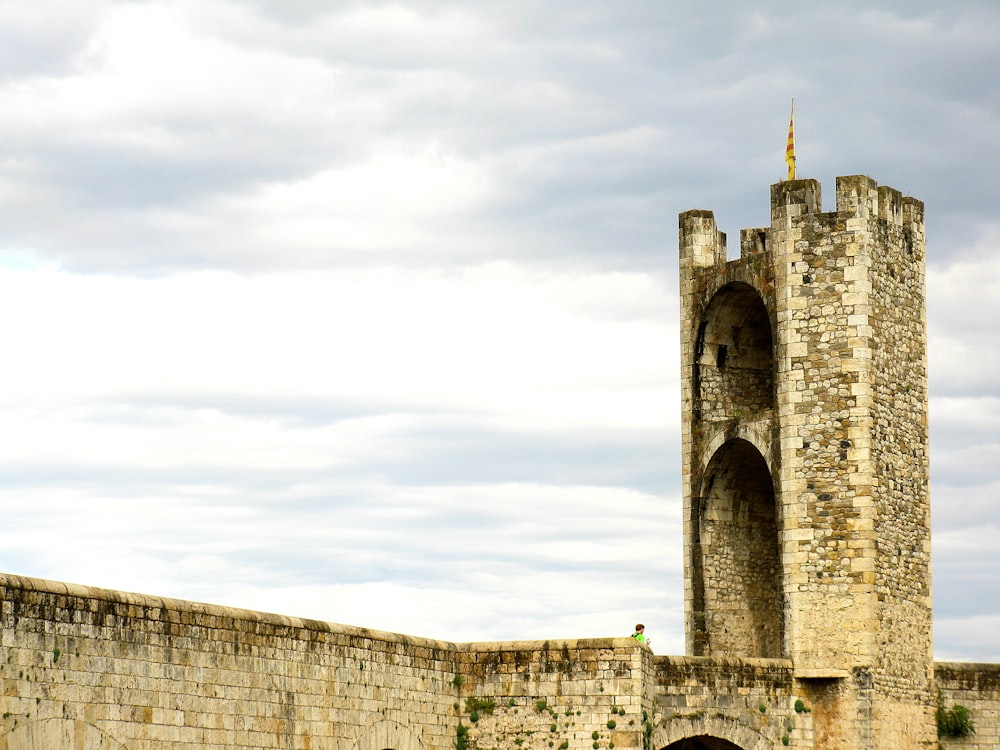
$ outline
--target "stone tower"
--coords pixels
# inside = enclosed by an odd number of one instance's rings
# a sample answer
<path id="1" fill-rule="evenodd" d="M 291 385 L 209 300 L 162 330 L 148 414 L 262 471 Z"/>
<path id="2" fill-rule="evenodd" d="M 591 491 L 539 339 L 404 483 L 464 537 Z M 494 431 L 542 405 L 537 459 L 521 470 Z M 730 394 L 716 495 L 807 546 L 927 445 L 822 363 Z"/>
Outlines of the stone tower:
<path id="1" fill-rule="evenodd" d="M 694 210 L 680 214 L 680 271 L 686 636 L 688 655 L 780 658 L 790 660 L 802 689 L 838 719 L 818 747 L 931 748 L 936 741 L 933 722 L 924 232 L 923 203 L 861 175 L 837 178 L 836 211 L 821 212 L 821 186 L 816 180 L 796 180 L 772 185 L 770 227 L 741 231 L 740 258 L 727 261 L 726 242 L 710 211 Z"/>

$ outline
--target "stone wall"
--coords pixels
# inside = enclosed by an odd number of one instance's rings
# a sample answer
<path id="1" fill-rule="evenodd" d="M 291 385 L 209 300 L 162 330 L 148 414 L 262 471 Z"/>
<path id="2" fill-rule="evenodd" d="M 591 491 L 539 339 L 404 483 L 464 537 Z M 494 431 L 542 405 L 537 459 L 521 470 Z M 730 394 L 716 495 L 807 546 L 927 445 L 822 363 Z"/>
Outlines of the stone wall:
<path id="1" fill-rule="evenodd" d="M 284 748 L 301 750 L 447 750 L 461 746 L 486 750 L 584 750 L 641 747 L 642 718 L 652 700 L 646 693 L 651 651 L 630 638 L 516 643 L 454 644 L 340 625 L 0 574 L 0 750 L 205 748 Z"/>
<path id="2" fill-rule="evenodd" d="M 779 494 L 787 523 L 784 538 L 786 589 L 789 602 L 789 652 L 799 668 L 848 670 L 857 666 L 869 666 L 877 656 L 873 638 L 877 628 L 874 591 L 875 521 L 877 513 L 871 494 L 872 467 L 869 444 L 871 361 L 869 351 L 875 329 L 869 322 L 869 260 L 882 250 L 873 246 L 868 231 L 871 217 L 838 198 L 837 211 L 821 212 L 820 184 L 813 180 L 801 180 L 771 186 L 771 226 L 767 231 L 775 268 L 775 284 L 785 292 L 777 297 L 778 395 L 782 461 Z M 866 178 L 838 178 L 838 186 Z"/>
<path id="3" fill-rule="evenodd" d="M 312 621 L 0 575 L 0 681 L 3 709 L 0 725 L 0 750 L 120 748 L 342 748 L 346 750 L 412 750 L 454 747 L 456 647 L 445 643 Z"/>
<path id="4" fill-rule="evenodd" d="M 1000 664 L 982 664 L 937 662 L 934 666 L 935 683 L 940 695 L 941 705 L 947 710 L 959 704 L 968 709 L 975 728 L 975 734 L 960 738 L 942 738 L 941 743 L 943 750 L 958 748 L 983 750 L 1000 747 Z"/>
<path id="5" fill-rule="evenodd" d="M 460 704 L 463 726 L 467 726 L 470 745 L 483 750 L 566 750 L 573 747 L 600 750 L 643 748 L 644 729 L 653 701 L 647 693 L 652 657 L 651 651 L 630 638 L 551 642 L 477 643 L 460 646 L 459 669 L 463 678 Z"/>

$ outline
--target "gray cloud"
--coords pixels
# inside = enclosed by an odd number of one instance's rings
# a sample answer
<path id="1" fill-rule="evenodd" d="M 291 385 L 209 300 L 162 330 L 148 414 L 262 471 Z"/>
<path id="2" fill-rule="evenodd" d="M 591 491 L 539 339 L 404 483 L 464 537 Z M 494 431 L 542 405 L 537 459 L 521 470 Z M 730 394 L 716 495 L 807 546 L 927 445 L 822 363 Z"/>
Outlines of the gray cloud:
<path id="1" fill-rule="evenodd" d="M 0 219 L 17 246 L 54 254 L 68 265 L 139 272 L 187 266 L 249 267 L 357 264 L 357 248 L 333 232 L 312 251 L 280 236 L 269 242 L 251 215 L 250 238 L 231 232 L 234 219 L 212 198 L 249 196 L 262 186 L 294 183 L 327 171 L 362 165 L 389 149 L 419 155 L 429 148 L 478 169 L 495 189 L 469 212 L 426 224 L 426 241 L 395 242 L 367 255 L 370 262 L 396 261 L 404 249 L 454 265 L 498 258 L 557 258 L 569 248 L 592 264 L 654 266 L 672 234 L 672 215 L 693 205 L 714 208 L 731 231 L 766 221 L 767 205 L 747 199 L 780 175 L 782 137 L 789 95 L 798 95 L 801 171 L 821 177 L 864 171 L 928 201 L 935 209 L 932 237 L 968 239 L 993 206 L 997 178 L 985 167 L 996 154 L 997 101 L 987 71 L 999 18 L 990 5 L 965 4 L 955 13 L 909 4 L 852 12 L 782 6 L 697 14 L 676 5 L 554 8 L 544 12 L 493 8 L 477 14 L 440 5 L 348 5 L 334 13 L 259 6 L 265 15 L 217 4 L 183 22 L 161 8 L 158 19 L 191 53 L 171 74 L 152 64 L 147 94 L 126 73 L 136 51 L 103 32 L 88 46 L 73 35 L 65 44 L 90 50 L 71 75 L 26 78 L 26 87 L 5 86 L 8 99 L 26 113 L 5 142 L 8 155 L 30 154 L 33 166 L 9 171 L 13 184 L 50 192 L 53 215 L 12 211 Z M 119 25 L 141 36 L 162 31 L 112 4 Z M 341 207 L 334 203 L 299 211 L 297 221 L 336 216 Z M 492 237 L 514 229 L 516 242 L 498 243 Z M 107 96 L 120 97 L 121 107 L 102 104 Z M 35 27 L 36 36 L 64 36 Z M 98 94 L 89 112 L 87 93 Z"/>

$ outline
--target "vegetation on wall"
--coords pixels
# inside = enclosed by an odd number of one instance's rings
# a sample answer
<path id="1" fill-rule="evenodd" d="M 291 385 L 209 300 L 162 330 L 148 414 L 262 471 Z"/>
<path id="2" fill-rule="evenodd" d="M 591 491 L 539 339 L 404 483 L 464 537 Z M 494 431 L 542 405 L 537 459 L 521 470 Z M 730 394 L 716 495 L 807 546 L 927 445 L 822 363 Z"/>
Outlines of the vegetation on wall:
<path id="1" fill-rule="evenodd" d="M 936 720 L 939 737 L 964 737 L 975 733 L 975 728 L 969 709 L 957 703 L 949 708 L 945 706 L 943 694 L 938 691 L 938 706 L 936 712 Z"/>

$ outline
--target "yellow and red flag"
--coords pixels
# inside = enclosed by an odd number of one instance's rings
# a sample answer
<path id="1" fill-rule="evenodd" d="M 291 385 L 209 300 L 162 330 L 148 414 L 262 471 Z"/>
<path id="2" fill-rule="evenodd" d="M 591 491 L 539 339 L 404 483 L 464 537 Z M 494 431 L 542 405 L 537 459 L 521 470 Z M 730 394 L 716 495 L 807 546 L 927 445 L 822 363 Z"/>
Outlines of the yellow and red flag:
<path id="1" fill-rule="evenodd" d="M 792 99 L 791 112 L 787 139 L 785 159 L 788 169 L 788 180 L 795 180 L 795 164 L 794 141 L 794 99 Z"/>

